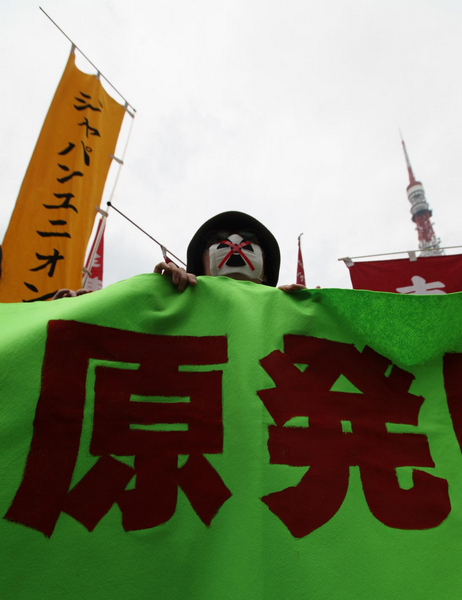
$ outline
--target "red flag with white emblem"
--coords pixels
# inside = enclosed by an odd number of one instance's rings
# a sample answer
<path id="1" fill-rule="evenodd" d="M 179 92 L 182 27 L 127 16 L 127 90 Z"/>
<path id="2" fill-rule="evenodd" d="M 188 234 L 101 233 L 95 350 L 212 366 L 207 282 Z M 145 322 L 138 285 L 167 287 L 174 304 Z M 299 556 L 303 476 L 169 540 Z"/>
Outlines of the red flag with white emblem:
<path id="1" fill-rule="evenodd" d="M 297 267 L 296 282 L 297 284 L 306 285 L 305 275 L 304 270 L 303 259 L 301 249 L 301 240 L 300 240 L 302 233 L 298 238 L 298 254 Z"/>
<path id="2" fill-rule="evenodd" d="M 352 284 L 354 289 L 392 292 L 404 294 L 415 294 L 419 295 L 440 294 L 462 291 L 462 255 L 421 257 L 414 260 L 404 259 L 380 261 L 358 262 L 349 267 Z"/>
<path id="3" fill-rule="evenodd" d="M 103 270 L 104 248 L 104 241 L 105 219 L 101 218 L 99 222 L 96 234 L 85 267 L 86 271 L 90 269 L 90 273 L 87 278 L 83 288 L 89 291 L 94 291 L 102 289 L 103 283 Z M 93 265 L 89 266 L 94 254 Z M 97 246 L 95 252 L 95 244 Z"/>

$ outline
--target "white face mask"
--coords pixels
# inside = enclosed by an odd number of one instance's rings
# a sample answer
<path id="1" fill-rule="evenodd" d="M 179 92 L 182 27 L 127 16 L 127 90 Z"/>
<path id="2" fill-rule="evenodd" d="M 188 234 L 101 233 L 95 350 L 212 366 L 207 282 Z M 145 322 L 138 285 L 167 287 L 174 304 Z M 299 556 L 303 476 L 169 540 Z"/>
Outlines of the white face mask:
<path id="1" fill-rule="evenodd" d="M 221 242 L 212 245 L 209 249 L 210 272 L 214 276 L 228 276 L 232 274 L 239 274 L 250 280 L 261 280 L 263 271 L 263 256 L 261 247 L 257 244 L 246 241 L 240 234 L 233 234 Z"/>

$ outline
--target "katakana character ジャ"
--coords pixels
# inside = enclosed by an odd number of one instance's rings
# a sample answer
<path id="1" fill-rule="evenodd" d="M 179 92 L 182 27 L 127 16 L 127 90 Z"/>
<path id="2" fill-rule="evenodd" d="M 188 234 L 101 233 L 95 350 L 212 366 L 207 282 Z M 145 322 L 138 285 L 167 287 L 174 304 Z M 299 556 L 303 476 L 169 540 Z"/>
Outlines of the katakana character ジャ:
<path id="1" fill-rule="evenodd" d="M 231 494 L 217 472 L 203 455 L 222 453 L 223 440 L 221 371 L 192 372 L 179 370 L 180 365 L 216 365 L 227 361 L 227 337 L 202 337 L 149 335 L 69 321 L 50 321 L 42 377 L 42 385 L 34 422 L 34 432 L 22 482 L 6 515 L 6 519 L 39 530 L 50 538 L 61 512 L 66 512 L 91 531 L 116 502 L 122 511 L 122 525 L 126 531 L 151 528 L 169 520 L 175 511 L 178 485 L 182 488 L 200 519 L 208 525 Z M 95 367 L 96 376 L 93 426 L 89 454 L 100 458 L 69 492 L 79 450 L 85 403 L 86 375 L 90 359 L 134 363 L 140 367 L 134 369 L 100 366 Z M 134 456 L 134 469 L 113 457 Z M 178 455 L 189 455 L 187 462 L 178 469 Z M 124 489 L 135 474 L 136 482 L 134 489 Z"/>
<path id="2" fill-rule="evenodd" d="M 89 136 L 89 131 L 91 136 L 96 136 L 101 137 L 99 131 L 95 128 L 90 126 L 88 119 L 85 117 L 83 122 L 82 123 L 78 123 L 78 126 L 83 126 L 85 127 L 86 135 L 87 139 Z"/>
<path id="3" fill-rule="evenodd" d="M 90 102 L 91 96 L 80 91 L 80 97 L 75 96 L 75 100 L 80 103 L 74 106 L 75 110 L 81 111 L 87 109 L 94 111 L 101 112 L 101 108 L 93 106 Z M 100 100 L 99 102 L 100 106 L 102 107 Z"/>
<path id="4" fill-rule="evenodd" d="M 284 353 L 277 350 L 260 361 L 277 387 L 257 392 L 276 424 L 269 427 L 268 447 L 271 463 L 310 467 L 299 484 L 265 496 L 261 499 L 281 520 L 295 537 L 303 537 L 328 522 L 341 507 L 348 488 L 350 466 L 358 465 L 366 501 L 372 514 L 386 526 L 403 529 L 426 529 L 439 526 L 451 510 L 447 481 L 418 469 L 435 466 L 430 454 L 426 435 L 419 433 L 389 433 L 386 423 L 418 424 L 418 414 L 424 398 L 408 393 L 413 375 L 395 366 L 387 373 L 391 362 L 367 347 L 360 353 L 353 345 L 305 336 L 287 335 L 284 339 Z M 403 466 L 414 467 L 412 489 L 402 489 L 398 482 L 396 469 Z M 337 392 L 331 389 L 342 374 L 360 393 Z M 285 426 L 293 417 L 308 417 L 308 427 Z M 342 422 L 349 425 L 350 431 L 344 432 Z M 299 364 L 307 367 L 303 371 L 298 368 Z"/>

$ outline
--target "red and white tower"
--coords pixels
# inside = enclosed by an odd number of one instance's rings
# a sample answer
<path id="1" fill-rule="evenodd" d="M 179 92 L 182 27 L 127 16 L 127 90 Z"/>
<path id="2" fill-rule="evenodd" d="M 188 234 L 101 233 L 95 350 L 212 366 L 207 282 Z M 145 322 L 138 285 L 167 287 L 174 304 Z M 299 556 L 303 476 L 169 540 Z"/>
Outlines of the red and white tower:
<path id="1" fill-rule="evenodd" d="M 430 220 L 432 213 L 426 200 L 423 184 L 415 179 L 406 149 L 404 141 L 401 136 L 410 182 L 407 188 L 407 193 L 411 206 L 412 221 L 416 224 L 416 228 L 418 233 L 419 245 L 421 251 L 421 256 L 436 256 L 444 254 L 444 251 L 439 247 L 440 239 L 436 237 L 432 224 Z"/>

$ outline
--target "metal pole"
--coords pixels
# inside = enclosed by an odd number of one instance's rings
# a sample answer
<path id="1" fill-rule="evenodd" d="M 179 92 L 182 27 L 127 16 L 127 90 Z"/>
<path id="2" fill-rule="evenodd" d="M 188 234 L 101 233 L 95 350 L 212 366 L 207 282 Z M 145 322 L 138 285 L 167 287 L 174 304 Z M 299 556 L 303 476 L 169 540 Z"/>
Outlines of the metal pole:
<path id="1" fill-rule="evenodd" d="M 93 252 L 90 256 L 87 269 L 84 269 L 83 287 L 85 288 L 86 283 L 90 275 L 96 255 L 106 224 L 108 213 L 95 206 L 97 211 L 101 213 L 104 220 L 98 233 L 97 239 L 95 242 Z M 134 120 L 132 118 L 129 131 L 125 144 L 125 145 L 121 160 L 112 155 L 111 156 L 118 164 L 118 169 L 108 204 L 108 208 L 110 206 L 113 198 L 123 164 L 133 126 Z"/>
<path id="2" fill-rule="evenodd" d="M 336 260 L 343 261 L 347 259 L 354 260 L 352 259 L 367 258 L 382 256 L 386 256 L 402 254 L 406 254 L 418 252 L 423 252 L 422 248 L 417 250 L 407 251 L 402 251 L 387 253 L 382 253 L 371 255 L 366 255 L 350 257 L 343 257 Z M 459 244 L 458 246 L 454 246 L 438 248 L 442 250 L 462 248 Z M 429 248 L 430 251 L 433 248 Z"/>

